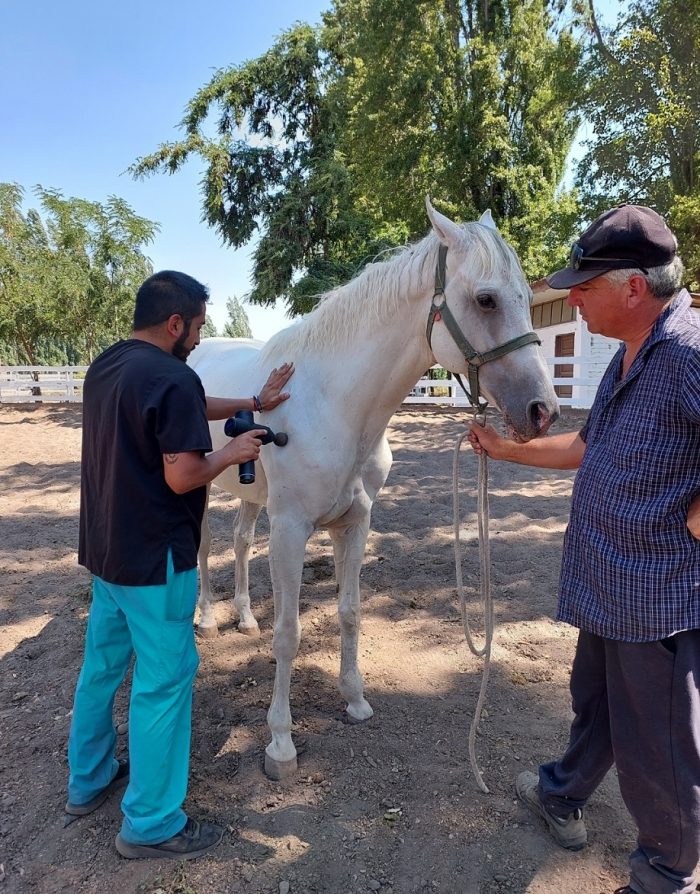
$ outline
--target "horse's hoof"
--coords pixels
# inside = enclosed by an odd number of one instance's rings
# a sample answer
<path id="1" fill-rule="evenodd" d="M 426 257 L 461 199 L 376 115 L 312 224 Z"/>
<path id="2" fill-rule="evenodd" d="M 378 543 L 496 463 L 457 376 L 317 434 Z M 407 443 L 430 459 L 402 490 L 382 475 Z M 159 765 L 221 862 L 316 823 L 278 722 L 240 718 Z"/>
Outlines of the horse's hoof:
<path id="1" fill-rule="evenodd" d="M 252 637 L 260 635 L 260 631 L 259 627 L 257 623 L 244 625 L 241 623 L 238 624 L 238 630 L 241 634 Z"/>
<path id="2" fill-rule="evenodd" d="M 265 754 L 264 769 L 267 776 L 273 780 L 280 781 L 296 776 L 298 765 L 296 756 L 290 760 L 284 761 L 280 761 L 273 758 L 266 752 Z"/>
<path id="3" fill-rule="evenodd" d="M 360 723 L 370 719 L 373 715 L 373 710 L 367 701 L 363 699 L 361 702 L 355 705 L 347 704 L 346 712 L 349 722 L 354 723 Z"/>
<path id="4" fill-rule="evenodd" d="M 200 624 L 197 628 L 197 634 L 201 637 L 205 639 L 212 639 L 218 637 L 218 627 L 216 624 L 208 626 L 203 626 Z"/>

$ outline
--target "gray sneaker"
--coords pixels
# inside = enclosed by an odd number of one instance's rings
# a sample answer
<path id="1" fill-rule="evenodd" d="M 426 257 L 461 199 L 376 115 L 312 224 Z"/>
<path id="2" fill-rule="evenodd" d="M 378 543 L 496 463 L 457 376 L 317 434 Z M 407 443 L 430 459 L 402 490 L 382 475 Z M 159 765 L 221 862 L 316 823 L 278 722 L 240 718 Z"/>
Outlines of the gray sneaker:
<path id="1" fill-rule="evenodd" d="M 224 832 L 223 828 L 213 823 L 195 820 L 188 818 L 185 826 L 180 832 L 163 842 L 147 845 L 130 843 L 123 839 L 120 833 L 116 837 L 116 850 L 124 857 L 128 859 L 149 858 L 163 859 L 168 858 L 182 860 L 196 858 L 206 853 L 220 843 Z"/>
<path id="2" fill-rule="evenodd" d="M 537 775 L 529 771 L 524 771 L 517 776 L 515 786 L 517 795 L 532 812 L 544 820 L 550 832 L 558 844 L 563 848 L 574 851 L 580 850 L 587 845 L 587 832 L 582 816 L 582 811 L 577 808 L 566 818 L 557 817 L 547 811 L 539 798 L 539 780 Z"/>

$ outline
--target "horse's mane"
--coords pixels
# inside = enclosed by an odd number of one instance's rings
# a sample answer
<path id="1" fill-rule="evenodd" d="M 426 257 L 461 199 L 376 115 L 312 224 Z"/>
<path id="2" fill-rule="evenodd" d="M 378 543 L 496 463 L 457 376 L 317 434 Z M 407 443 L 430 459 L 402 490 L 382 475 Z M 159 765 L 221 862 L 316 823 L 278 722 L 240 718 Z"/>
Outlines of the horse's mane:
<path id="1" fill-rule="evenodd" d="M 271 354 L 279 356 L 280 349 L 292 356 L 308 351 L 332 351 L 399 314 L 407 314 L 409 297 L 417 291 L 425 290 L 433 284 L 439 241 L 437 235 L 432 231 L 419 242 L 396 250 L 388 259 L 376 261 L 368 265 L 350 281 L 325 293 L 311 312 L 272 337 L 261 351 L 262 363 Z M 491 279 L 497 276 L 522 275 L 517 256 L 494 229 L 476 223 L 464 223 L 461 228 L 463 233 L 461 249 L 469 254 L 470 270 L 476 278 Z"/>

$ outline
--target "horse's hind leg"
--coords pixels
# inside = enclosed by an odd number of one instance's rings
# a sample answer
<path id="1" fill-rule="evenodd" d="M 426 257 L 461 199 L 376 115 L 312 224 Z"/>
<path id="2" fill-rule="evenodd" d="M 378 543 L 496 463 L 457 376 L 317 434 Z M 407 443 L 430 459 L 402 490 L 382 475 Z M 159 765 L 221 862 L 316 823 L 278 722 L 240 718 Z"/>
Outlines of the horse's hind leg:
<path id="1" fill-rule="evenodd" d="M 208 508 L 210 492 L 210 487 L 207 487 L 207 494 L 201 529 L 201 541 L 198 556 L 200 591 L 198 599 L 198 604 L 200 612 L 200 618 L 198 626 L 198 631 L 201 636 L 209 638 L 217 636 L 218 628 L 212 604 L 212 594 L 208 566 L 208 558 L 211 542 L 211 533 L 208 518 Z"/>
<path id="2" fill-rule="evenodd" d="M 235 589 L 234 604 L 239 616 L 238 630 L 242 633 L 249 635 L 255 635 L 259 633 L 259 626 L 251 610 L 249 590 L 249 559 L 254 537 L 256 522 L 262 507 L 258 504 L 241 500 L 234 535 L 235 571 Z"/>
<path id="3" fill-rule="evenodd" d="M 341 663 L 338 689 L 347 701 L 347 713 L 352 721 L 363 721 L 372 716 L 373 710 L 364 697 L 363 682 L 357 662 L 360 621 L 360 598 L 359 575 L 363 560 L 369 528 L 369 511 L 366 520 L 359 523 L 328 529 L 333 545 L 337 579 L 339 590 L 339 605 L 338 609 L 341 635 Z"/>

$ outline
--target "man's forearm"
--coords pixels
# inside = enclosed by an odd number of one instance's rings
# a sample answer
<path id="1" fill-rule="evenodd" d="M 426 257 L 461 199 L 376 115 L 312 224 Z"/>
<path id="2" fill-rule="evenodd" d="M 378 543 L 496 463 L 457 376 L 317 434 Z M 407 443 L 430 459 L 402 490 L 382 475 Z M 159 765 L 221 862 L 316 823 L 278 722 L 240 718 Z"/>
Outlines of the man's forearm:
<path id="1" fill-rule="evenodd" d="M 502 437 L 492 425 L 481 426 L 473 421 L 469 426 L 469 441 L 476 453 L 484 451 L 490 458 L 543 468 L 562 469 L 575 469 L 579 467 L 585 451 L 586 444 L 577 433 L 565 433 L 533 439 L 527 442 L 516 442 Z"/>
<path id="2" fill-rule="evenodd" d="M 577 433 L 562 433 L 562 434 L 537 438 L 524 443 L 520 443 L 505 439 L 501 442 L 497 458 L 512 462 L 541 468 L 564 469 L 575 469 L 579 467 L 585 451 L 585 444 Z"/>
<path id="3" fill-rule="evenodd" d="M 207 414 L 207 420 L 212 421 L 231 418 L 236 412 L 242 410 L 255 411 L 253 397 L 247 398 L 223 398 L 206 396 Z"/>

